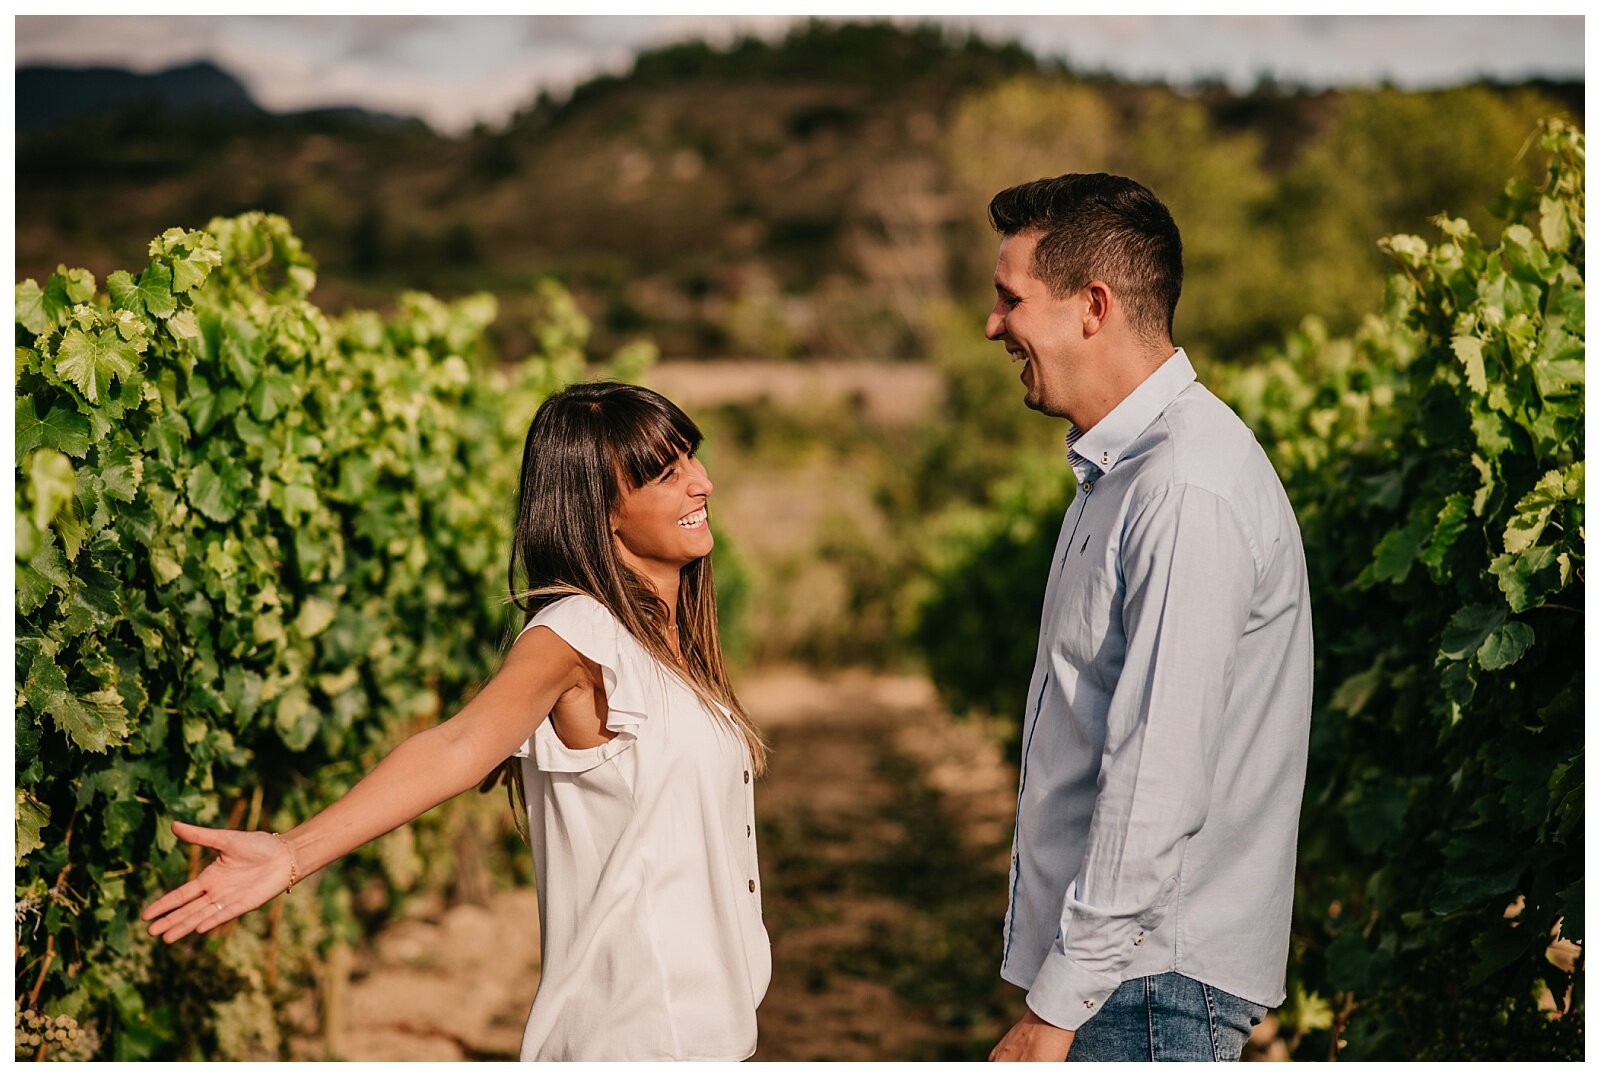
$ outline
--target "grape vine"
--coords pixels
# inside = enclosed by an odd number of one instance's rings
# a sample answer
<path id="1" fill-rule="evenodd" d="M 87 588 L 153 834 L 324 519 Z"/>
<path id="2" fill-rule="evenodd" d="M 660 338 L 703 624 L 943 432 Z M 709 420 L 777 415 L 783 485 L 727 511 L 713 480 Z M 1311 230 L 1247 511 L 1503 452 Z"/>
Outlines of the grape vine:
<path id="1" fill-rule="evenodd" d="M 1437 216 L 1438 242 L 1397 234 L 1379 244 L 1398 266 L 1383 308 L 1351 339 L 1331 339 L 1314 317 L 1263 363 L 1202 370 L 1202 378 L 1252 426 L 1277 467 L 1299 516 L 1312 580 L 1317 662 L 1310 773 L 1302 820 L 1289 1000 L 1278 1014 L 1298 1057 L 1364 1059 L 1582 1058 L 1584 445 L 1584 135 L 1568 123 L 1550 120 L 1530 139 L 1549 162 L 1542 186 L 1513 179 L 1493 209 L 1504 227 L 1496 243 L 1484 241 L 1459 217 Z M 996 652 L 984 625 L 968 626 L 951 611 L 1037 609 L 1039 579 L 1016 571 L 1017 560 L 1047 556 L 1065 480 L 1043 481 L 1031 498 L 1003 498 L 987 518 L 952 531 L 924 611 L 922 633 L 931 671 L 947 698 L 1004 714 L 1010 702 L 995 686 L 1025 684 L 1032 651 L 1009 642 Z"/>
<path id="2" fill-rule="evenodd" d="M 584 376 L 587 324 L 558 285 L 542 283 L 537 355 L 507 368 L 496 364 L 486 336 L 496 305 L 485 295 L 450 303 L 407 293 L 392 318 L 364 312 L 328 317 L 309 300 L 315 266 L 282 218 L 248 214 L 158 236 L 143 270 L 111 273 L 101 290 L 89 272 L 63 267 L 42 286 L 30 279 L 17 286 L 16 810 L 18 1035 L 46 1037 L 38 1028 L 83 1030 L 76 1038 L 42 1038 L 37 1051 L 120 1059 L 270 1056 L 277 1042 L 272 1003 L 304 983 L 317 947 L 360 930 L 350 894 L 365 882 L 404 883 L 419 859 L 449 873 L 437 811 L 325 871 L 315 888 L 229 927 L 222 942 L 156 949 L 137 920 L 141 905 L 198 868 L 167 829 L 172 817 L 216 825 L 283 828 L 332 801 L 392 746 L 491 671 L 509 625 L 502 573 L 522 438 L 537 403 L 562 382 Z M 617 356 L 612 373 L 636 376 L 649 361 L 648 348 Z"/>

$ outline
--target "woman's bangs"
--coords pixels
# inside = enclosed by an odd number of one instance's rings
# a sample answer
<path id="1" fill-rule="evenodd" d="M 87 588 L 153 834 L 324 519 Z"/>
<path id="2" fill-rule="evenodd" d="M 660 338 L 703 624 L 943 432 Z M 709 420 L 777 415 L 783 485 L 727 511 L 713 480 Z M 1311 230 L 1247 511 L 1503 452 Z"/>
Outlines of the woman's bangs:
<path id="1" fill-rule="evenodd" d="M 638 488 L 659 477 L 680 455 L 694 452 L 702 439 L 701 432 L 686 415 L 651 409 L 647 414 L 639 416 L 629 431 L 616 433 L 612 439 L 611 454 L 621 474 L 633 488 Z"/>

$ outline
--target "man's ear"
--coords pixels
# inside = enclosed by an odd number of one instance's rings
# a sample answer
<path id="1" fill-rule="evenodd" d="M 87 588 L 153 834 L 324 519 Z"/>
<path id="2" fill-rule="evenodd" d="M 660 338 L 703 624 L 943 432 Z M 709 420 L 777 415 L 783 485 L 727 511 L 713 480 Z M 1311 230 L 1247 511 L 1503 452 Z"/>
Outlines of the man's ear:
<path id="1" fill-rule="evenodd" d="M 1120 306 L 1113 292 L 1102 280 L 1094 279 L 1085 286 L 1084 292 L 1087 301 L 1083 321 L 1083 335 L 1087 340 L 1105 327 L 1112 315 Z"/>

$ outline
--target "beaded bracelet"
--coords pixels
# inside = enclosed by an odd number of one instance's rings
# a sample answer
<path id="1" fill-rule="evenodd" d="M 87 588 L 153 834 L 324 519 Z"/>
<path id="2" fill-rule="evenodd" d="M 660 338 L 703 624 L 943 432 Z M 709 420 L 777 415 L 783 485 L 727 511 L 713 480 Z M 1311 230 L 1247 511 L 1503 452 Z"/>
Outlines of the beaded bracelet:
<path id="1" fill-rule="evenodd" d="M 278 840 L 288 851 L 290 858 L 290 880 L 285 893 L 292 893 L 293 887 L 298 880 L 298 870 L 292 846 L 278 832 L 271 832 L 271 836 Z"/>

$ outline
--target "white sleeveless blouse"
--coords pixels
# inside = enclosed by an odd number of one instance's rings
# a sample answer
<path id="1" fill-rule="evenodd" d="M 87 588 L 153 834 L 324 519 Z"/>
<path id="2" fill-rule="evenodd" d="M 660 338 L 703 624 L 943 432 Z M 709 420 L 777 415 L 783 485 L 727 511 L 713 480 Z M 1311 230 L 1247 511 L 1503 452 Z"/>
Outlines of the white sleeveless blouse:
<path id="1" fill-rule="evenodd" d="M 577 751 L 562 744 L 548 716 L 519 751 L 525 785 L 541 925 L 542 972 L 522 1041 L 521 1060 L 744 1060 L 756 1050 L 756 1011 L 770 980 L 770 948 L 762 917 L 754 828 L 751 761 L 743 739 L 723 716 L 714 715 L 682 679 L 651 656 L 598 601 L 573 595 L 544 607 L 522 631 L 543 624 L 602 669 L 612 741 Z"/>

